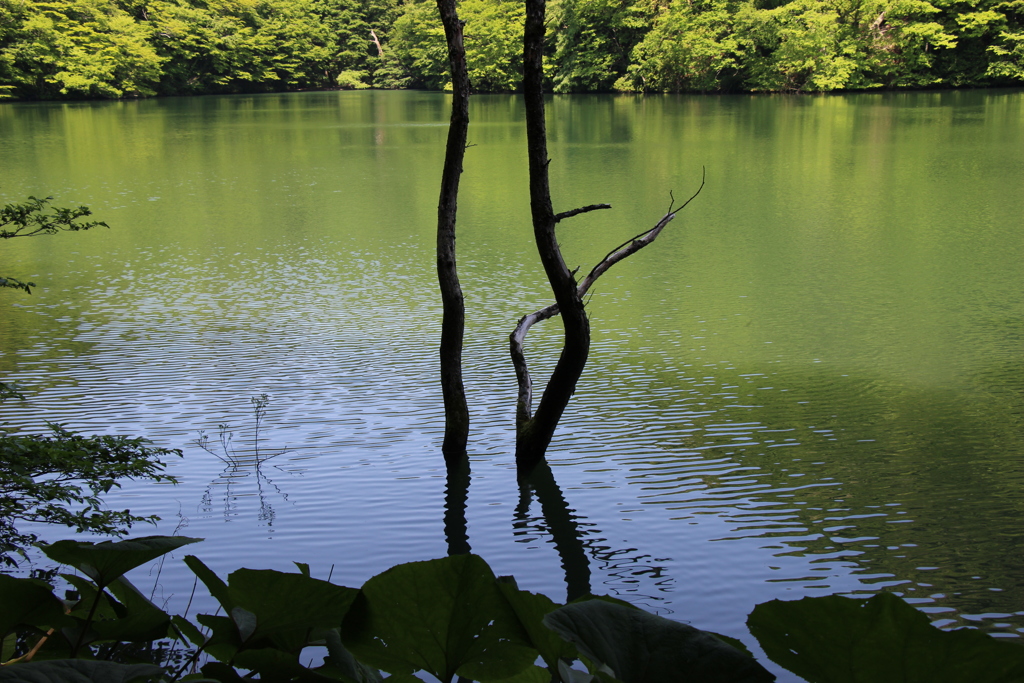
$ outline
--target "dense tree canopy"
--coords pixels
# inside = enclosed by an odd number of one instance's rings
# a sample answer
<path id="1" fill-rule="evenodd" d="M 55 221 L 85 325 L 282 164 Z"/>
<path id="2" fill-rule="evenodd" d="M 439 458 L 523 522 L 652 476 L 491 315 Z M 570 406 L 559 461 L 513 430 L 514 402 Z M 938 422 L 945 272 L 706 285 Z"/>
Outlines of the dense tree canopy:
<path id="1" fill-rule="evenodd" d="M 551 0 L 547 23 L 546 87 L 555 92 L 613 91 L 656 92 L 760 91 L 813 92 L 844 89 L 1017 84 L 1024 82 L 1024 0 Z M 441 89 L 448 87 L 445 42 L 435 3 L 427 0 L 0 0 L 0 94 L 27 99 L 112 98 L 180 94 L 251 92 L 320 88 L 403 87 Z M 476 91 L 516 91 L 521 85 L 523 2 L 509 0 L 461 0 L 458 11 L 464 21 L 470 77 Z"/>

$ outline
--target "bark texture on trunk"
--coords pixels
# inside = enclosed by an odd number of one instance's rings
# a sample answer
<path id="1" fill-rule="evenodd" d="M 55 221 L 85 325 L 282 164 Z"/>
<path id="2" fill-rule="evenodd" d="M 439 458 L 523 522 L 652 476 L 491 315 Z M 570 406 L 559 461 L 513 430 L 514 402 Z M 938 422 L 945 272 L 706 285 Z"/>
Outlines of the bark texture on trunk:
<path id="1" fill-rule="evenodd" d="M 557 219 L 552 207 L 549 184 L 543 85 L 543 59 L 545 24 L 545 0 L 526 0 L 526 17 L 524 33 L 524 94 L 526 113 L 531 209 L 534 234 L 540 258 L 563 320 L 564 343 L 561 355 L 534 414 L 529 416 L 529 406 L 518 405 L 517 413 L 516 462 L 521 476 L 525 476 L 543 458 L 560 418 L 573 393 L 587 361 L 590 344 L 589 322 L 574 277 L 563 260 L 555 233 Z"/>
<path id="2" fill-rule="evenodd" d="M 440 355 L 441 384 L 445 411 L 445 433 L 442 448 L 446 461 L 454 462 L 465 456 L 469 430 L 469 414 L 462 373 L 462 357 L 465 322 L 464 298 L 458 276 L 456 256 L 456 220 L 458 192 L 468 134 L 470 86 L 463 37 L 463 26 L 458 17 L 455 0 L 436 0 L 446 35 L 453 88 L 452 107 L 438 209 L 437 250 L 437 269 L 443 309 Z"/>

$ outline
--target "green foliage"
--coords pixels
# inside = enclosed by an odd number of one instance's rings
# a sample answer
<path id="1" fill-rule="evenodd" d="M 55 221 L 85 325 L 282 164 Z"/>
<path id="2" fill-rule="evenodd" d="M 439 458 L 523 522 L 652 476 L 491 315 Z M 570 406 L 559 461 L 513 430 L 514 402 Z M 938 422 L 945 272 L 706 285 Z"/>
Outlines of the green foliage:
<path id="1" fill-rule="evenodd" d="M 522 48 L 522 34 L 526 11 L 522 4 L 511 0 L 466 0 L 459 5 L 459 18 L 466 22 L 465 41 L 469 76 L 473 89 L 485 91 L 509 91 L 517 89 L 521 80 Z M 409 4 L 395 23 L 390 47 L 391 57 L 404 75 L 403 86 L 436 90 L 450 90 L 447 45 L 434 0 L 420 0 Z"/>
<path id="2" fill-rule="evenodd" d="M 558 0 L 550 3 L 547 42 L 555 46 L 546 70 L 555 92 L 598 91 L 609 91 L 627 69 L 633 49 L 650 29 L 651 9 L 646 3 L 628 0 Z"/>
<path id="3" fill-rule="evenodd" d="M 616 89 L 656 92 L 703 91 L 729 89 L 735 85 L 742 52 L 741 44 L 734 31 L 734 19 L 725 0 L 710 0 L 694 3 L 675 0 L 660 12 L 651 31 L 647 33 L 633 51 L 634 62 L 629 66 L 627 75 L 616 83 Z"/>
<path id="4" fill-rule="evenodd" d="M 165 463 L 160 459 L 172 455 L 181 455 L 180 451 L 154 447 L 146 439 L 120 436 L 85 436 L 68 431 L 59 425 L 50 424 L 50 435 L 15 435 L 0 430 L 0 561 L 14 565 L 13 555 L 37 540 L 37 535 L 19 532 L 16 525 L 21 521 L 66 525 L 80 532 L 120 535 L 137 522 L 152 522 L 156 518 L 133 515 L 130 510 L 102 510 L 101 495 L 120 485 L 122 479 L 146 479 L 157 482 L 175 482 L 174 478 L 164 473 Z"/>
<path id="5" fill-rule="evenodd" d="M 407 4 L 404 13 L 396 20 L 392 31 L 391 52 L 390 58 L 404 76 L 403 87 L 423 88 L 437 90 L 444 89 L 447 82 L 447 50 L 443 27 L 440 22 L 435 3 L 430 0 L 421 0 Z"/>
<path id="6" fill-rule="evenodd" d="M 518 90 L 522 79 L 522 34 L 525 21 L 525 7 L 522 3 L 509 0 L 466 0 L 459 6 L 460 17 L 467 21 L 466 31 L 467 63 L 471 83 L 474 89 L 487 92 Z"/>
<path id="7" fill-rule="evenodd" d="M 83 206 L 71 208 L 47 207 L 52 197 L 42 199 L 30 196 L 26 202 L 6 204 L 0 210 L 0 239 L 7 239 L 55 234 L 64 231 L 78 231 L 87 230 L 98 226 L 109 227 L 105 222 L 97 221 L 80 222 L 81 219 L 91 215 L 90 208 Z M 0 277 L 0 288 L 13 288 L 22 290 L 30 294 L 34 283 L 21 281 L 11 277 Z M 6 385 L 0 385 L 0 400 L 9 397 L 20 396 Z"/>
<path id="8" fill-rule="evenodd" d="M 183 616 L 170 616 L 145 599 L 120 573 L 197 539 L 150 537 L 112 543 L 87 544 L 65 541 L 45 547 L 50 556 L 78 567 L 86 576 L 62 575 L 77 588 L 80 597 L 63 604 L 42 581 L 0 576 L 0 639 L 7 645 L 0 680 L 77 681 L 185 680 L 232 683 L 253 679 L 310 683 L 415 683 L 425 671 L 448 683 L 456 678 L 511 683 L 628 683 L 672 681 L 750 683 L 775 679 L 749 653 L 708 632 L 647 613 L 612 598 L 588 597 L 562 607 L 545 597 L 519 590 L 511 577 L 496 578 L 481 557 L 465 555 L 399 565 L 367 581 L 358 591 L 312 578 L 306 565 L 298 564 L 298 573 L 240 569 L 223 581 L 193 555 L 184 559 L 221 605 L 224 615 L 198 614 L 201 629 Z M 832 596 L 758 605 L 747 624 L 774 661 L 813 682 L 976 681 L 984 683 L 1020 680 L 1024 670 L 1024 648 L 972 631 L 939 632 L 922 614 L 892 595 L 882 594 L 866 601 Z M 178 663 L 144 664 L 126 647 L 134 642 L 153 643 L 169 637 L 177 641 Z M 304 666 L 306 647 L 319 647 L 328 652 L 321 666 Z M 548 668 L 532 664 L 540 656 Z"/>
<path id="9" fill-rule="evenodd" d="M 146 479 L 158 482 L 175 482 L 173 477 L 163 473 L 165 465 L 161 458 L 172 455 L 182 455 L 180 451 L 152 446 L 148 440 L 121 436 L 85 436 L 68 431 L 60 425 L 48 423 L 50 435 L 15 435 L 0 427 L 0 563 L 15 565 L 14 554 L 24 554 L 24 549 L 38 539 L 36 535 L 19 532 L 16 525 L 24 521 L 66 525 L 82 532 L 122 535 L 136 522 L 152 522 L 158 518 L 133 515 L 129 510 L 117 511 L 101 509 L 101 496 L 124 479 Z M 30 197 L 25 202 L 5 205 L 0 210 L 0 240 L 86 230 L 99 226 L 108 227 L 104 221 L 81 221 L 92 214 L 88 207 L 64 208 L 47 206 L 51 198 Z M 15 288 L 30 294 L 34 284 L 9 277 L 0 277 L 0 287 Z M 12 386 L 0 381 L 0 401 L 25 398 Z"/>
<path id="10" fill-rule="evenodd" d="M 747 46 L 748 87 L 755 90 L 790 91 L 826 91 L 838 89 L 928 85 L 939 80 L 930 70 L 934 51 L 956 47 L 955 38 L 930 18 L 940 11 L 925 0 L 891 0 L 826 2 L 822 0 L 796 0 L 773 9 L 746 7 L 737 15 L 738 34 Z"/>
<path id="11" fill-rule="evenodd" d="M 147 27 L 137 22 L 111 0 L 56 0 L 52 2 L 21 2 L 17 0 L 4 0 L 11 14 L 0 41 L 0 74 L 17 96 L 33 98 L 78 97 L 129 97 L 155 94 L 154 86 L 159 77 L 162 60 L 151 42 Z"/>
<path id="12" fill-rule="evenodd" d="M 820 92 L 842 89 L 1011 84 L 1024 82 L 1024 0 L 556 0 L 549 0 L 546 73 L 553 92 L 621 90 L 655 92 L 753 90 L 757 91 Z M 0 96 L 30 99 L 135 97 L 148 95 L 253 92 L 321 88 L 422 88 L 440 90 L 448 88 L 446 45 L 435 2 L 429 0 L 0 0 Z M 476 91 L 511 91 L 520 88 L 524 5 L 512 0 L 463 0 L 458 11 L 466 24 L 466 49 L 471 81 Z"/>
<path id="13" fill-rule="evenodd" d="M 365 89 L 371 86 L 366 82 L 368 75 L 365 71 L 346 70 L 340 73 L 336 79 L 337 86 L 342 89 Z"/>
<path id="14" fill-rule="evenodd" d="M 986 48 L 989 60 L 979 60 L 987 64 L 985 76 L 991 77 L 1000 82 L 1024 82 L 1024 0 L 1012 0 L 1008 2 L 994 3 L 986 13 L 976 13 L 984 18 L 984 37 L 990 38 L 991 42 Z"/>

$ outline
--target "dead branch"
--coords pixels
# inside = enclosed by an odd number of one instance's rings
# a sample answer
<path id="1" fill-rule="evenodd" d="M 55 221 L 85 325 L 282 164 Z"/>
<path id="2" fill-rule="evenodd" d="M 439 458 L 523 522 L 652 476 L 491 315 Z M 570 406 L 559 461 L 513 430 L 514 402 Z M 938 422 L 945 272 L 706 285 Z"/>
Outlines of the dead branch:
<path id="1" fill-rule="evenodd" d="M 517 400 L 516 421 L 518 425 L 523 425 L 532 418 L 532 381 L 524 351 L 525 338 L 530 328 L 537 323 L 552 318 L 560 313 L 559 304 L 555 303 L 520 318 L 510 337 L 510 354 L 516 374 L 519 389 Z M 704 189 L 706 170 L 702 174 L 702 182 L 694 194 L 679 207 L 674 209 L 674 199 L 667 212 L 652 228 L 642 232 L 611 250 L 590 272 L 577 286 L 578 297 L 582 298 L 599 278 L 613 266 L 652 243 L 675 217 L 677 213 L 686 207 Z M 594 208 L 611 208 L 606 205 L 594 205 L 562 214 L 558 216 L 575 215 Z"/>
<path id="2" fill-rule="evenodd" d="M 594 204 L 560 213 L 555 215 L 555 221 L 558 222 L 566 218 L 569 218 L 584 213 L 596 210 L 605 209 L 612 209 L 611 205 L 607 204 Z"/>
<path id="3" fill-rule="evenodd" d="M 370 32 L 372 39 L 376 46 L 378 53 L 378 57 L 383 58 L 384 54 L 381 43 L 378 37 L 373 29 L 371 29 Z"/>

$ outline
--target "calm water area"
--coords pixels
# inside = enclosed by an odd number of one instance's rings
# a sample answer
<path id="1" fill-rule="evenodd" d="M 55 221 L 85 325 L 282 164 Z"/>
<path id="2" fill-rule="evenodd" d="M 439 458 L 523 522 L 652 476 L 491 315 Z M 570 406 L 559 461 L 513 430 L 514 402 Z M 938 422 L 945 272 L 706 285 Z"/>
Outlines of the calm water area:
<path id="1" fill-rule="evenodd" d="M 465 524 L 469 547 L 525 588 L 565 599 L 563 556 L 584 557 L 592 590 L 755 644 L 743 621 L 757 602 L 836 593 L 863 596 L 889 589 L 916 604 L 941 626 L 974 626 L 1008 638 L 1024 636 L 1024 91 L 982 90 L 829 96 L 556 96 L 548 104 L 551 170 L 556 212 L 603 201 L 615 207 L 560 224 L 565 260 L 586 270 L 610 249 L 658 221 L 671 201 L 691 195 L 707 168 L 707 187 L 653 245 L 603 277 L 590 300 L 594 341 L 590 362 L 548 455 L 557 490 L 521 500 L 513 464 L 515 382 L 506 340 L 518 317 L 550 302 L 529 223 L 522 99 L 514 95 L 475 96 L 459 213 L 459 256 L 470 321 L 465 359 L 473 424 Z M 44 418 L 86 432 L 140 434 L 185 453 L 171 464 L 178 486 L 128 483 L 108 503 L 164 518 L 138 533 L 178 533 L 207 539 L 188 549 L 223 575 L 240 566 L 292 570 L 291 561 L 309 562 L 315 576 L 354 586 L 396 563 L 446 555 L 446 473 L 440 451 L 443 420 L 435 362 L 440 316 L 433 261 L 435 215 L 450 100 L 443 94 L 418 92 L 326 92 L 117 102 L 0 104 L 0 202 L 53 194 L 57 205 L 88 204 L 111 228 L 0 244 L 0 272 L 38 283 L 31 297 L 9 289 L 0 296 L 0 378 L 23 385 L 28 400 L 0 405 L 0 420 L 26 430 L 42 430 Z M 194 583 L 178 552 L 162 568 L 136 577 L 174 610 Z M 527 349 L 537 380 L 545 379 L 560 346 L 556 319 L 533 330 Z M 194 444 L 202 429 L 222 457 L 221 433 L 238 460 L 233 466 Z M 253 467 L 256 426 L 251 397 L 270 398 L 257 437 L 264 465 Z"/>

